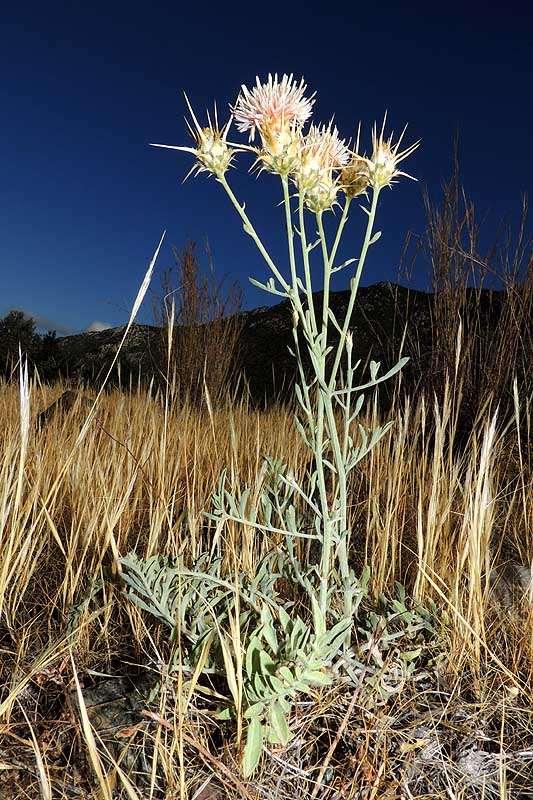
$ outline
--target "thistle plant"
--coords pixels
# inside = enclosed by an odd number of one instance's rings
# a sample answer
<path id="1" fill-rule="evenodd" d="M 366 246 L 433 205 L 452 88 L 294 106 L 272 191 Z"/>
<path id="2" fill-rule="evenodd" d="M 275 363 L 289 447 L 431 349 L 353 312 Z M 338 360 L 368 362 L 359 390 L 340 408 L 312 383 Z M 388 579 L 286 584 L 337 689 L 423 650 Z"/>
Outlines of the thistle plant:
<path id="1" fill-rule="evenodd" d="M 231 595 L 234 609 L 227 612 L 228 621 L 240 619 L 240 631 L 247 631 L 245 654 L 244 716 L 249 722 L 244 771 L 251 772 L 258 762 L 263 738 L 286 742 L 289 735 L 287 720 L 295 693 L 329 680 L 324 667 L 333 665 L 338 655 L 349 651 L 357 608 L 363 589 L 350 564 L 351 535 L 348 510 L 348 484 L 350 473 L 390 428 L 390 423 L 371 431 L 357 423 L 367 391 L 396 374 L 407 360 L 403 358 L 383 373 L 378 362 L 370 361 L 368 377 L 357 378 L 360 362 L 354 362 L 351 323 L 361 277 L 369 252 L 381 236 L 374 228 L 380 193 L 404 175 L 399 166 L 417 147 L 417 142 L 401 150 L 405 130 L 396 141 L 385 133 L 385 124 L 373 127 L 371 155 L 360 153 L 360 134 L 353 146 L 340 135 L 333 121 L 326 124 L 310 123 L 314 102 L 303 79 L 298 82 L 290 75 L 269 75 L 266 82 L 257 81 L 251 89 L 243 85 L 224 125 L 220 127 L 216 109 L 203 128 L 186 97 L 190 116 L 189 129 L 194 142 L 191 146 L 155 145 L 188 153 L 195 159 L 189 174 L 207 173 L 220 185 L 265 262 L 269 274 L 265 281 L 250 278 L 252 284 L 275 297 L 290 301 L 293 317 L 293 353 L 297 365 L 295 425 L 313 458 L 304 482 L 298 483 L 283 465 L 265 464 L 265 486 L 251 511 L 247 490 L 240 497 L 228 488 L 224 474 L 215 495 L 212 515 L 220 525 L 228 519 L 268 533 L 281 534 L 285 545 L 277 566 L 305 591 L 312 618 L 312 629 L 299 617 L 292 618 L 275 594 L 272 580 L 267 591 L 256 592 L 241 581 L 232 594 L 220 575 L 211 584 L 227 604 Z M 277 263 L 257 231 L 244 203 L 235 195 L 228 175 L 238 157 L 252 157 L 251 169 L 279 178 L 288 255 L 284 264 Z M 355 198 L 367 221 L 359 255 L 338 264 L 337 256 Z M 167 597 L 173 598 L 166 614 L 159 603 L 147 602 L 151 589 L 141 591 L 139 562 L 123 560 L 124 575 L 132 596 L 144 610 L 157 606 L 160 619 L 174 619 L 176 593 L 167 588 Z M 330 304 L 331 278 L 341 271 L 349 277 L 349 298 L 344 318 L 337 319 Z M 301 563 L 294 543 L 303 537 L 318 543 L 316 563 Z M 206 575 L 193 570 L 186 573 L 205 604 Z M 340 209 L 332 238 L 326 235 L 325 217 Z M 234 143 L 228 138 L 232 121 L 240 134 L 248 134 L 248 142 Z M 154 586 L 165 574 L 172 586 L 172 576 L 152 564 Z M 313 296 L 317 288 L 322 289 L 322 300 L 318 307 Z M 226 648 L 223 660 L 228 673 L 231 660 Z M 241 617 L 241 604 L 247 606 L 251 616 Z M 238 692 L 234 704 L 242 708 L 242 692 Z M 137 578 L 130 576 L 134 565 Z"/>

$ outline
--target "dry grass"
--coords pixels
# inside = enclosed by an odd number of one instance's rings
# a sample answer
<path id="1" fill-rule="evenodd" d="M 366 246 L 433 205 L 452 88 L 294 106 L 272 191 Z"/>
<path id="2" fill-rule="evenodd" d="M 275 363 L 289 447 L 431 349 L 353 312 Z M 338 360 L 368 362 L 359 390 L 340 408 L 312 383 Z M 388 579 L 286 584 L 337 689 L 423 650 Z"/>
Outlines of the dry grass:
<path id="1" fill-rule="evenodd" d="M 174 395 L 195 405 L 202 405 L 207 393 L 212 402 L 217 403 L 227 395 L 230 386 L 235 382 L 243 320 L 241 314 L 242 292 L 236 283 L 227 286 L 216 278 L 209 248 L 206 253 L 208 262 L 207 269 L 203 268 L 195 242 L 188 242 L 182 250 L 172 249 L 175 266 L 163 273 L 161 283 L 162 296 L 154 301 L 155 322 L 161 327 L 162 335 L 154 353 L 160 386 L 170 384 Z"/>
<path id="2" fill-rule="evenodd" d="M 455 373 L 455 383 L 461 386 L 467 410 L 472 414 L 490 399 L 499 404 L 508 395 L 514 377 L 519 374 L 521 382 L 532 389 L 531 362 L 533 355 L 533 259 L 531 253 L 531 241 L 528 237 L 528 199 L 523 197 L 517 226 L 501 225 L 500 230 L 488 232 L 474 204 L 461 185 L 460 170 L 456 151 L 451 177 L 443 186 L 442 196 L 437 204 L 425 197 L 427 222 L 425 243 L 436 300 L 433 306 L 431 384 L 441 398 L 447 376 Z M 483 289 L 500 284 L 505 291 L 501 312 L 495 316 L 492 300 L 483 297 Z"/>
<path id="3" fill-rule="evenodd" d="M 144 394 L 111 393 L 100 398 L 94 419 L 82 443 L 76 441 L 84 418 L 81 405 L 53 418 L 41 433 L 31 430 L 26 453 L 21 455 L 19 397 L 15 386 L 0 386 L 1 447 L 0 482 L 0 649 L 3 779 L 9 779 L 17 772 L 6 754 L 20 750 L 35 769 L 17 774 L 29 797 L 68 797 L 67 771 L 85 792 L 89 774 L 100 787 L 98 796 L 144 797 L 191 797 L 211 772 L 227 794 L 206 791 L 196 797 L 284 797 L 296 775 L 303 791 L 313 792 L 321 763 L 312 761 L 324 756 L 350 699 L 342 685 L 318 698 L 315 707 L 302 706 L 300 750 L 271 755 L 264 774 L 246 788 L 240 780 L 231 743 L 191 699 L 187 707 L 177 687 L 161 703 L 159 715 L 153 711 L 122 734 L 122 755 L 111 754 L 84 710 L 82 684 L 89 688 L 99 674 L 125 674 L 125 662 L 160 670 L 167 654 L 165 638 L 121 597 L 116 558 L 133 549 L 141 556 L 159 552 L 194 559 L 211 545 L 212 533 L 204 516 L 221 470 L 227 466 L 233 484 L 255 486 L 265 454 L 284 459 L 299 474 L 309 458 L 294 432 L 290 410 L 277 408 L 262 412 L 231 406 L 207 413 Z M 450 705 L 468 688 L 468 700 L 480 715 L 494 703 L 508 715 L 514 703 L 525 708 L 532 677 L 532 615 L 526 604 L 506 610 L 493 601 L 488 578 L 495 563 L 512 559 L 528 565 L 532 552 L 531 458 L 522 431 L 530 431 L 530 408 L 517 394 L 514 418 L 482 417 L 475 422 L 467 446 L 455 447 L 454 436 L 458 396 L 450 386 L 442 406 L 396 401 L 394 433 L 382 441 L 364 463 L 351 488 L 355 562 L 372 566 L 372 595 L 391 594 L 398 580 L 420 601 L 435 600 L 441 611 L 441 675 Z M 392 793 L 394 768 L 379 766 L 379 753 L 398 737 L 392 708 L 368 711 L 360 699 L 351 711 L 359 723 L 350 722 L 332 758 L 342 776 L 321 784 L 315 796 L 334 797 L 335 782 L 352 782 L 341 796 L 403 796 Z M 274 543 L 251 529 L 232 525 L 223 530 L 223 550 L 230 568 L 250 570 Z M 145 744 L 147 789 L 140 789 L 126 767 L 128 746 L 139 748 L 139 736 Z M 43 409 L 61 390 L 32 387 L 30 402 L 33 416 Z M 398 719 L 422 700 L 407 692 L 396 701 Z M 361 757 L 355 767 L 345 751 L 351 740 Z M 356 794 L 366 779 L 370 794 Z M 376 733 L 377 719 L 388 730 Z M 91 587 L 99 602 L 90 602 Z"/>

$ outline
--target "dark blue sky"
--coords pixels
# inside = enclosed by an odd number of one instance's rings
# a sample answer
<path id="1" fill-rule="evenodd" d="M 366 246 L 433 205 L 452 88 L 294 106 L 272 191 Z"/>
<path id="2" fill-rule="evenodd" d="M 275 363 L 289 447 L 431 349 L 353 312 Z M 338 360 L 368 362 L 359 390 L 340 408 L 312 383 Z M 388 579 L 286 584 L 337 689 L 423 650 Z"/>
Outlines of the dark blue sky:
<path id="1" fill-rule="evenodd" d="M 13 3 L 2 10 L 0 60 L 0 313 L 17 306 L 39 315 L 59 329 L 82 329 L 96 320 L 115 325 L 124 321 L 162 229 L 168 229 L 167 246 L 158 265 L 160 270 L 171 263 L 169 244 L 182 245 L 186 239 L 209 240 L 218 272 L 245 282 L 247 276 L 265 277 L 265 270 L 217 184 L 203 177 L 180 184 L 191 163 L 189 157 L 148 147 L 150 141 L 187 144 L 180 91 L 185 88 L 199 112 L 216 99 L 220 107 L 235 99 L 240 84 L 272 71 L 302 74 L 318 94 L 314 118 L 327 121 L 334 112 L 341 132 L 350 137 L 359 118 L 366 128 L 387 109 L 394 129 L 409 121 L 410 134 L 424 143 L 405 168 L 421 182 L 404 181 L 385 195 L 378 224 L 385 231 L 369 262 L 364 283 L 394 278 L 405 233 L 423 231 L 422 187 L 436 194 L 449 169 L 453 135 L 459 130 L 464 182 L 492 226 L 519 207 L 521 193 L 529 189 L 533 172 L 531 152 L 533 59 L 529 41 L 533 18 L 525 5 L 479 3 L 362 4 L 354 3 L 186 3 Z M 271 176 L 259 181 L 242 171 L 232 176 L 238 191 L 275 253 L 284 254 L 278 229 L 277 184 Z M 246 306 L 264 305 L 269 298 L 246 286 Z M 358 219 L 354 219 L 345 247 L 347 258 L 358 240 Z M 150 322 L 150 304 L 146 302 L 140 318 Z M 421 271 L 415 278 L 422 288 L 428 280 Z"/>

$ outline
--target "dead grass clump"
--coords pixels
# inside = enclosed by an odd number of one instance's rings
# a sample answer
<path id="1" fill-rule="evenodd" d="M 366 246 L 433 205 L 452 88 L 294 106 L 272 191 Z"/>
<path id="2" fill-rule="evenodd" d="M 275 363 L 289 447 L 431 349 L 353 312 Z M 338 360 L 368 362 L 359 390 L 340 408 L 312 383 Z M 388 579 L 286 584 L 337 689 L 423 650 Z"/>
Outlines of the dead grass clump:
<path id="1" fill-rule="evenodd" d="M 211 402 L 217 404 L 225 400 L 238 376 L 239 348 L 243 322 L 240 314 L 242 299 L 241 290 L 236 283 L 227 286 L 215 276 L 210 252 L 207 250 L 208 268 L 202 270 L 195 242 L 188 242 L 181 251 L 173 247 L 174 267 L 164 272 L 161 284 L 162 297 L 157 299 L 154 306 L 156 321 L 162 330 L 161 339 L 155 353 L 159 382 L 173 397 L 201 407 L 207 394 Z"/>

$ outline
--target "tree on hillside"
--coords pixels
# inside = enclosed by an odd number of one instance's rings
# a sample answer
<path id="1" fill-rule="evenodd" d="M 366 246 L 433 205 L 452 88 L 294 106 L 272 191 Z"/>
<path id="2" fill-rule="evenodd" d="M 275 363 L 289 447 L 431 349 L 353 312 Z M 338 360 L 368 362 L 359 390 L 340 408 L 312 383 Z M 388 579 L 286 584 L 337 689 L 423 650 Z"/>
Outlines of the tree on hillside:
<path id="1" fill-rule="evenodd" d="M 19 347 L 22 352 L 32 358 L 40 338 L 36 331 L 35 321 L 21 310 L 10 310 L 7 315 L 0 320 L 0 369 L 9 372 L 19 356 Z"/>
<path id="2" fill-rule="evenodd" d="M 59 374 L 60 349 L 55 330 L 49 331 L 41 337 L 38 337 L 38 342 L 35 352 L 35 363 L 42 379 L 47 381 L 57 379 Z"/>

